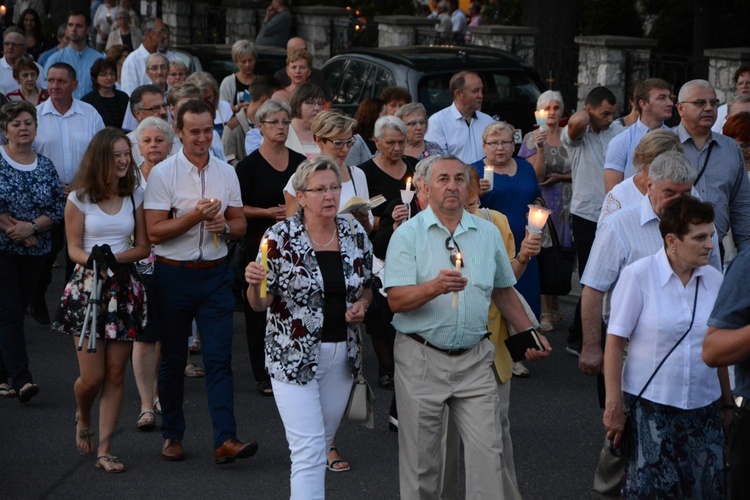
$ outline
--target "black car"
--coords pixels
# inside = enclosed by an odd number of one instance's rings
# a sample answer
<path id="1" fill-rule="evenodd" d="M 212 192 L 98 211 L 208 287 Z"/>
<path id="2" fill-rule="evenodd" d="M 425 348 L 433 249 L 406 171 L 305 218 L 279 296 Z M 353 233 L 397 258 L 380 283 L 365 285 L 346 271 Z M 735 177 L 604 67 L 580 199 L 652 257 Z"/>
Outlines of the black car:
<path id="1" fill-rule="evenodd" d="M 205 71 L 211 73 L 219 83 L 227 76 L 239 70 L 232 60 L 231 53 L 231 45 L 196 44 L 187 46 L 177 46 L 172 49 L 183 63 L 188 67 L 188 72 Z M 287 55 L 285 49 L 274 47 L 256 46 L 257 60 L 254 73 L 258 75 L 273 75 L 277 70 L 285 67 Z"/>
<path id="2" fill-rule="evenodd" d="M 484 84 L 484 97 L 482 111 L 512 124 L 518 129 L 515 139 L 519 142 L 524 134 L 533 128 L 537 97 L 546 89 L 540 77 L 533 67 L 516 56 L 507 52 L 490 48 L 466 46 L 459 47 L 445 46 L 405 46 L 384 48 L 355 48 L 333 57 L 322 66 L 326 82 L 333 95 L 333 106 L 353 114 L 364 99 L 379 96 L 383 89 L 389 86 L 400 86 L 409 89 L 413 100 L 422 103 L 430 115 L 450 105 L 452 98 L 448 89 L 451 77 L 459 71 L 470 70 L 480 75 Z"/>

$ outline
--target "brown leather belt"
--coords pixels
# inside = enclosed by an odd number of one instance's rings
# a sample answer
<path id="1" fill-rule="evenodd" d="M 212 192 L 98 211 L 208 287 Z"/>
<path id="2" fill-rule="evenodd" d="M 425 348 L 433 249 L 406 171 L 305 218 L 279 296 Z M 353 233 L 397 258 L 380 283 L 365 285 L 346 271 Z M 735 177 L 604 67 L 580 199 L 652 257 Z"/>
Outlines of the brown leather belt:
<path id="1" fill-rule="evenodd" d="M 458 356 L 464 354 L 472 349 L 473 347 L 469 348 L 453 349 L 445 349 L 438 347 L 424 339 L 424 338 L 417 334 L 407 334 L 406 336 L 419 343 L 445 354 L 449 356 Z M 489 334 L 484 337 L 487 338 Z"/>
<path id="2" fill-rule="evenodd" d="M 185 261 L 175 260 L 159 256 L 156 256 L 156 261 L 166 265 L 183 268 L 197 270 L 203 270 L 215 268 L 226 260 L 226 257 L 215 260 L 203 261 Z"/>

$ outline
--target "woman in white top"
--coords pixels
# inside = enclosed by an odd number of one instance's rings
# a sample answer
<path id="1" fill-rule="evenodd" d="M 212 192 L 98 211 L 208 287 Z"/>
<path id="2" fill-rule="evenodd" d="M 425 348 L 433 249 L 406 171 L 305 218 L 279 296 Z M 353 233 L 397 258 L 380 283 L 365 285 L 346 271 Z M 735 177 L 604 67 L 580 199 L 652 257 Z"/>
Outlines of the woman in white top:
<path id="1" fill-rule="evenodd" d="M 672 131 L 667 129 L 656 129 L 647 133 L 641 140 L 634 151 L 633 163 L 635 175 L 625 179 L 608 192 L 604 199 L 598 222 L 599 224 L 617 211 L 640 202 L 647 193 L 647 182 L 651 164 L 656 157 L 668 151 L 684 152 L 678 136 Z"/>
<path id="2" fill-rule="evenodd" d="M 304 83 L 296 88 L 290 97 L 289 102 L 292 112 L 292 121 L 287 140 L 286 146 L 290 149 L 304 155 L 309 159 L 322 153 L 315 138 L 312 128 L 313 121 L 324 108 L 324 94 L 321 88 L 311 83 Z"/>
<path id="3" fill-rule="evenodd" d="M 73 336 L 80 336 L 93 283 L 93 270 L 87 266 L 93 246 L 109 245 L 117 265 L 100 275 L 103 280 L 101 295 L 102 303 L 97 312 L 97 332 L 91 332 L 101 339 L 94 354 L 83 350 L 77 351 L 80 374 L 74 385 L 77 404 L 76 444 L 81 453 L 97 452 L 96 466 L 108 472 L 122 472 L 126 467 L 109 452 L 121 408 L 124 388 L 124 375 L 134 341 L 145 329 L 147 322 L 145 289 L 134 263 L 150 255 L 150 246 L 146 233 L 143 209 L 143 191 L 138 185 L 139 175 L 132 159 L 130 142 L 122 130 L 108 126 L 94 136 L 83 158 L 78 172 L 71 186 L 65 210 L 65 218 L 69 257 L 77 265 L 63 293 L 60 306 L 53 328 Z M 99 393 L 99 444 L 95 446 L 91 429 L 91 408 Z"/>
<path id="4" fill-rule="evenodd" d="M 622 488 L 622 498 L 725 498 L 725 477 L 721 407 L 727 418 L 734 407 L 726 367 L 717 369 L 708 367 L 702 358 L 702 344 L 708 328 L 707 324 L 722 281 L 721 273 L 707 264 L 713 247 L 714 213 L 712 205 L 690 196 L 682 196 L 671 202 L 664 210 L 659 226 L 664 242 L 663 249 L 624 268 L 614 290 L 604 358 L 606 401 L 603 421 L 614 450 L 619 450 L 625 427 L 623 404 L 628 406 L 632 425 L 629 430 L 630 446 L 626 449 L 628 462 Z M 628 352 L 623 368 L 624 349 L 627 344 Z"/>

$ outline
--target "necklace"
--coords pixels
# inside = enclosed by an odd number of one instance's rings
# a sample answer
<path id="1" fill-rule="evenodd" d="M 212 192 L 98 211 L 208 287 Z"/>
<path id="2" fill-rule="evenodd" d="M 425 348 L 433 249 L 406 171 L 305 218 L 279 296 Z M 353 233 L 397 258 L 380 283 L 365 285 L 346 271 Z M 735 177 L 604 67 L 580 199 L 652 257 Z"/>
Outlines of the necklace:
<path id="1" fill-rule="evenodd" d="M 337 235 L 337 231 L 335 229 L 331 238 L 327 244 L 322 244 L 317 242 L 312 238 L 311 233 L 310 233 L 308 228 L 306 226 L 306 230 L 311 241 L 316 245 L 322 248 L 326 248 L 330 246 L 333 242 Z"/>

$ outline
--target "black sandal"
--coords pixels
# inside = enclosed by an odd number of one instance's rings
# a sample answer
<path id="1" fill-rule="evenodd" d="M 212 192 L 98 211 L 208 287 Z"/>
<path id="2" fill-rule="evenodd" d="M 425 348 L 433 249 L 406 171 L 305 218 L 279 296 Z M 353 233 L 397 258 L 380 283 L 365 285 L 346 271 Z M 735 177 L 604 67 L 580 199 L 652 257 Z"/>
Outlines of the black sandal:
<path id="1" fill-rule="evenodd" d="M 272 385 L 270 380 L 266 380 L 258 383 L 258 389 L 260 394 L 265 397 L 273 397 L 274 395 Z"/>

